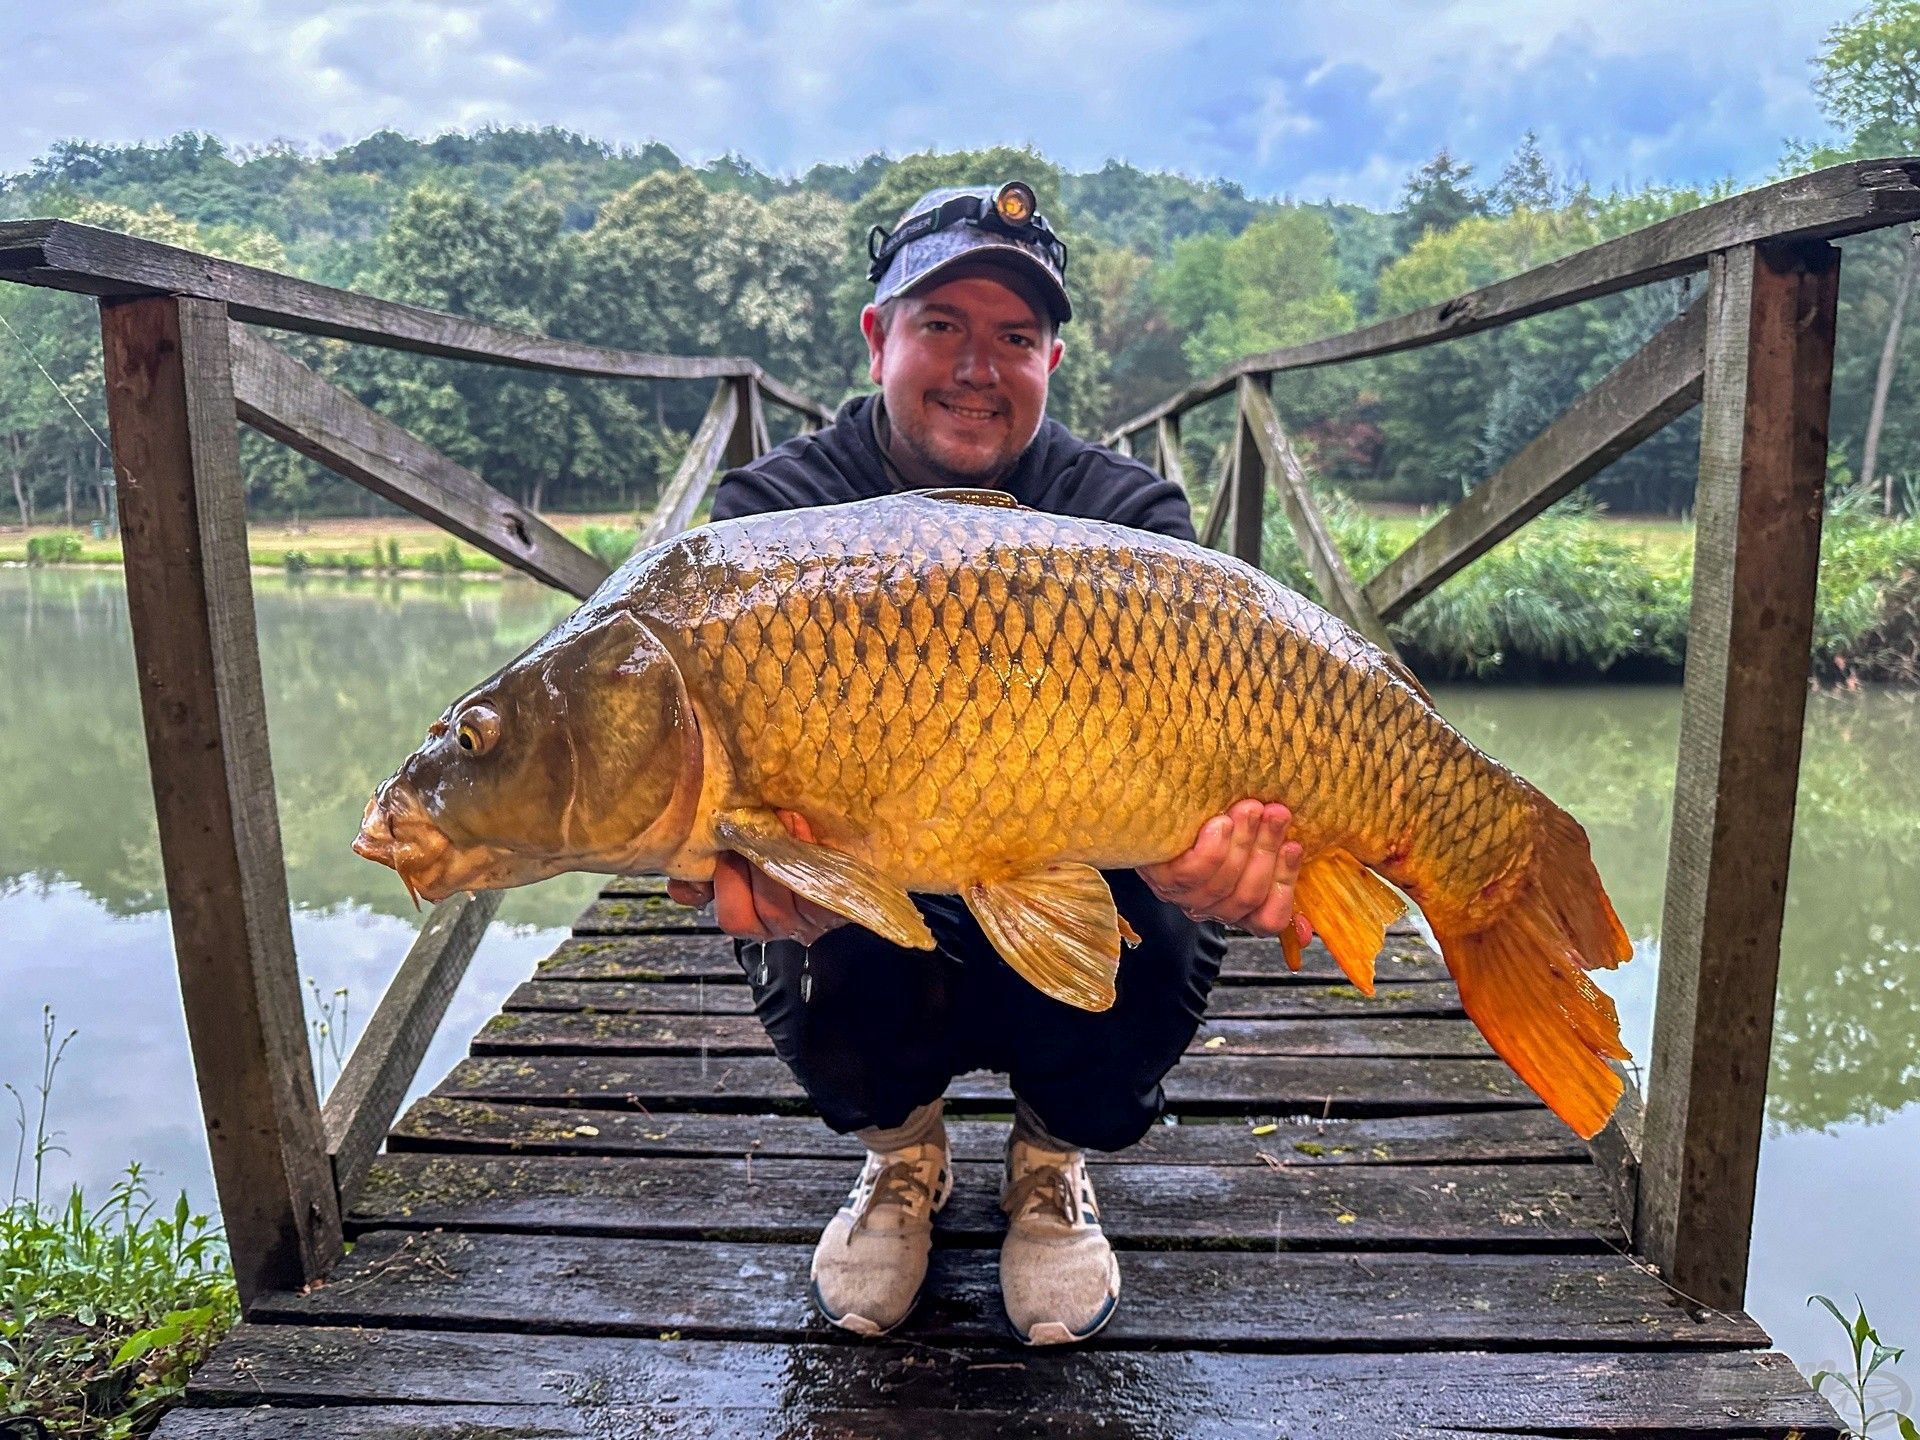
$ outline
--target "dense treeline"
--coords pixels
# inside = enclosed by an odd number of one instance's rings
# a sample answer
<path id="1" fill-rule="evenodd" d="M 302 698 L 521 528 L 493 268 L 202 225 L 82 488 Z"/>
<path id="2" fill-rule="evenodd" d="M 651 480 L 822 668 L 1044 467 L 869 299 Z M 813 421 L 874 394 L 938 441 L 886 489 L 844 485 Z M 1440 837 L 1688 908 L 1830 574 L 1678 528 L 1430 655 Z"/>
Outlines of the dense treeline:
<path id="1" fill-rule="evenodd" d="M 962 179 L 1027 178 L 1068 240 L 1077 309 L 1052 410 L 1082 431 L 1096 431 L 1247 352 L 1304 340 L 1431 303 L 1728 194 L 1657 186 L 1603 194 L 1563 182 L 1530 134 L 1490 184 L 1444 151 L 1409 178 L 1398 210 L 1248 197 L 1237 185 L 1109 165 L 1072 174 L 1027 149 L 882 157 L 776 178 L 735 157 L 689 166 L 662 144 L 619 148 L 560 130 L 492 129 L 420 140 L 385 131 L 323 156 L 279 145 L 240 152 L 193 132 L 156 145 L 59 144 L 24 173 L 0 178 L 0 217 L 60 216 L 244 259 L 340 285 L 527 328 L 631 349 L 746 355 L 829 401 L 866 384 L 858 325 L 867 227 L 892 222 L 925 188 Z M 1274 398 L 1325 474 L 1360 496 L 1425 503 L 1450 501 L 1506 458 L 1687 303 L 1687 282 L 1671 282 L 1413 354 L 1282 378 Z M 560 379 L 302 338 L 302 356 L 426 439 L 537 507 L 597 510 L 645 504 L 674 464 L 707 399 L 701 386 Z M 0 285 L 0 460 L 19 519 L 87 519 L 107 503 L 97 331 L 90 304 L 77 298 Z M 1920 504 L 1920 416 L 1909 402 L 1917 341 L 1903 318 L 1920 254 L 1902 231 L 1848 241 L 1834 410 L 1835 461 L 1874 489 L 1895 510 Z M 1844 145 L 1789 147 L 1774 178 L 1851 158 L 1920 151 L 1920 0 L 1878 0 L 1828 37 L 1814 84 Z M 1591 490 L 1614 509 L 1682 513 L 1690 506 L 1697 428 L 1684 420 L 1616 464 Z M 250 436 L 245 451 L 253 503 L 271 511 L 355 509 L 372 502 L 289 452 Z M 1190 463 L 1203 466 L 1224 417 L 1189 425 Z"/>

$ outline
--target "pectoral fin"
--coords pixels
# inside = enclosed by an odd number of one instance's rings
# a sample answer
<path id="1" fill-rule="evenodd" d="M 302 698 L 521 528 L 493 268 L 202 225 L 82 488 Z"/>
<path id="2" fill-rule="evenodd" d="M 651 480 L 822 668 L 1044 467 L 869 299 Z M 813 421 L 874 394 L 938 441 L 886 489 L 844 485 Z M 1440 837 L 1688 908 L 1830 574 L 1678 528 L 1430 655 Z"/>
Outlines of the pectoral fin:
<path id="1" fill-rule="evenodd" d="M 1120 923 L 1106 879 L 1090 865 L 1059 863 L 1036 870 L 967 888 L 966 903 L 999 953 L 1018 973 L 1053 998 L 1086 1010 L 1103 1011 L 1113 1006 L 1121 943 Z"/>
<path id="2" fill-rule="evenodd" d="M 723 843 L 804 898 L 855 921 L 896 944 L 917 949 L 934 949 L 934 938 L 907 893 L 868 864 L 836 850 L 793 838 L 771 812 L 746 810 L 727 813 L 716 820 L 715 835 Z"/>
<path id="3" fill-rule="evenodd" d="M 1353 985 L 1365 994 L 1372 995 L 1374 961 L 1384 944 L 1386 927 L 1403 914 L 1406 906 L 1401 897 L 1348 851 L 1336 849 L 1322 852 L 1304 861 L 1295 889 L 1295 909 L 1308 919 Z M 1289 965 L 1297 970 L 1298 946 L 1286 955 Z"/>

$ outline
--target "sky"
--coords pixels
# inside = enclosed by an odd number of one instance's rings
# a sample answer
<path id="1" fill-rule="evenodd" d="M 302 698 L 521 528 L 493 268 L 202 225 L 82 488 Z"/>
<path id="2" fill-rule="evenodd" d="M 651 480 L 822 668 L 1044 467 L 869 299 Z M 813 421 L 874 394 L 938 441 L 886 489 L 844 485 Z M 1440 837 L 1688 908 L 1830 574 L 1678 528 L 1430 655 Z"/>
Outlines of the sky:
<path id="1" fill-rule="evenodd" d="M 19 171 L 61 138 L 126 144 L 198 128 L 237 146 L 286 141 L 305 149 L 332 148 L 388 126 L 419 136 L 492 124 L 554 124 L 618 144 L 661 140 L 690 161 L 733 152 L 782 175 L 871 153 L 1028 142 L 1070 169 L 1095 169 L 1107 159 L 1241 183 L 1252 194 L 1392 206 L 1408 174 L 1444 145 L 1490 181 L 1528 128 L 1560 171 L 1597 187 L 1766 180 L 1789 138 L 1825 138 L 1809 66 L 1828 28 L 1857 8 L 1858 0 L 1505 0 L 1232 3 L 1228 0 L 1041 0 L 1037 3 L 720 0 L 81 0 L 59 6 L 0 0 L 11 42 L 0 61 L 8 102 L 0 136 L 0 172 Z"/>

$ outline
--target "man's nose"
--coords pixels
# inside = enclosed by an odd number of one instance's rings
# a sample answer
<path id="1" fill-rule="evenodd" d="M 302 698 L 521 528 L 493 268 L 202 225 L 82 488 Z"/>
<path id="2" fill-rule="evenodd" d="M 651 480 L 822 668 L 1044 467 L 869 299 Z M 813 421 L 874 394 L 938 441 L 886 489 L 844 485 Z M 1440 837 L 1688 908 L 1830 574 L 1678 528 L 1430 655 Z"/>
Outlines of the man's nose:
<path id="1" fill-rule="evenodd" d="M 997 368 L 990 343 L 983 341 L 970 341 L 962 347 L 956 362 L 956 381 L 962 384 L 979 387 L 993 386 L 998 382 Z"/>

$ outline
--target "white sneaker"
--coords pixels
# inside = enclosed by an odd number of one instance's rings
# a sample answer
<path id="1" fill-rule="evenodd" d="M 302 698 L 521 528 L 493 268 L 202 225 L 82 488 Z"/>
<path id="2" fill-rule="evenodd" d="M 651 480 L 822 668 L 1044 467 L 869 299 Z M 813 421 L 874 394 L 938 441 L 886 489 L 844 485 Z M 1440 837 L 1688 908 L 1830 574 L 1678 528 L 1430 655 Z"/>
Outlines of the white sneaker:
<path id="1" fill-rule="evenodd" d="M 905 1321 L 917 1303 L 928 1267 L 933 1214 L 945 1205 L 953 1184 L 944 1126 L 939 1127 L 934 1140 L 884 1152 L 871 1152 L 847 1200 L 823 1231 L 812 1260 L 810 1291 L 817 1308 L 832 1324 L 864 1336 L 884 1335 Z"/>
<path id="2" fill-rule="evenodd" d="M 1100 1226 L 1098 1208 L 1082 1151 L 1042 1149 L 1015 1136 L 1009 1138 L 1002 1204 L 1010 1225 L 1001 1250 L 1000 1271 L 1004 1307 L 1011 1326 L 1022 1341 L 1031 1345 L 1070 1343 L 1086 1339 L 1104 1326 L 1114 1313 L 1121 1288 L 1117 1259 Z"/>

